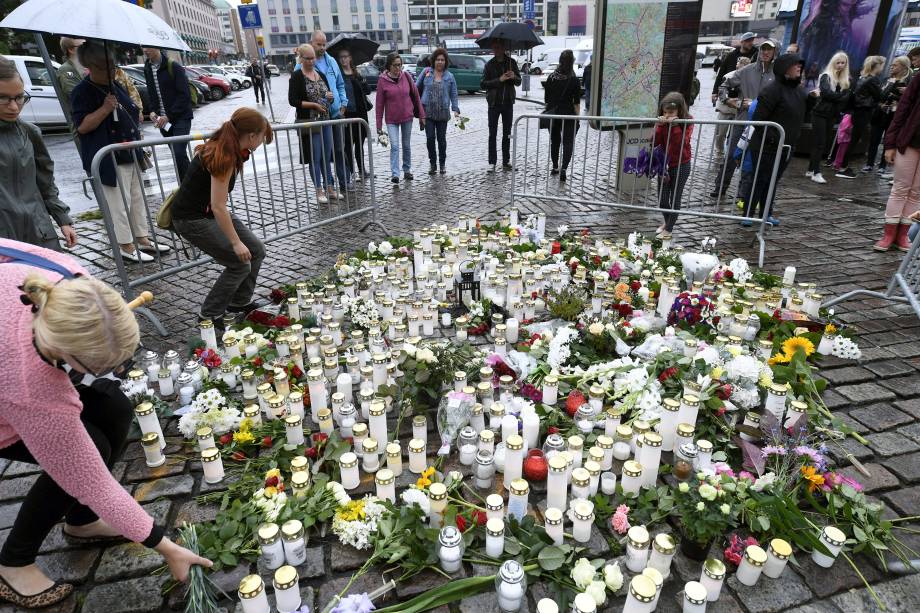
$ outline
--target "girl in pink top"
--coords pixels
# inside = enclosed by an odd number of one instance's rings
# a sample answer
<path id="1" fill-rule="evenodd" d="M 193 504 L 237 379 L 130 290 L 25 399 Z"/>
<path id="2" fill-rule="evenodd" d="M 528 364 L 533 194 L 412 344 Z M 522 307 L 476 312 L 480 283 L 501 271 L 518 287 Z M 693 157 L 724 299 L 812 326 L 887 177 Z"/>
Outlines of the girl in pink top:
<path id="1" fill-rule="evenodd" d="M 402 154 L 402 170 L 406 181 L 412 180 L 411 165 L 411 138 L 413 117 L 418 117 L 421 129 L 425 128 L 425 112 L 419 98 L 419 94 L 413 78 L 402 70 L 403 65 L 400 55 L 394 52 L 386 57 L 385 72 L 381 74 L 378 80 L 376 95 L 376 120 L 378 134 L 383 134 L 384 116 L 390 145 L 391 182 L 395 184 L 399 182 L 400 162 L 399 155 L 401 142 Z"/>
<path id="2" fill-rule="evenodd" d="M 130 403 L 115 381 L 103 377 L 129 361 L 138 346 L 139 332 L 135 318 L 121 296 L 108 285 L 92 278 L 66 255 L 27 244 L 0 238 L 0 343 L 4 348 L 4 366 L 0 371 L 0 458 L 37 464 L 44 470 L 24 500 L 14 524 L 0 551 L 0 600 L 25 608 L 45 607 L 68 598 L 74 586 L 51 581 L 34 563 L 42 542 L 60 518 L 65 518 L 64 534 L 80 540 L 123 536 L 157 550 L 166 560 L 175 578 L 184 580 L 192 563 L 208 567 L 211 563 L 163 537 L 163 531 L 113 477 L 109 470 L 123 452 L 133 414 Z M 98 377 L 89 385 L 74 385 L 63 367 L 66 363 L 75 372 Z"/>

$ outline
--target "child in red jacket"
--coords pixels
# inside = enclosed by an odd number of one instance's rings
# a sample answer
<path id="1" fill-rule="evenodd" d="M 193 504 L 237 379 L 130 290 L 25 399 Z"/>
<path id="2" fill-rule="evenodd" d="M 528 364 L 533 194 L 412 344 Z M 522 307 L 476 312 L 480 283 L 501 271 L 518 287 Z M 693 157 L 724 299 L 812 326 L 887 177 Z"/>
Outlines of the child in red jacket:
<path id="1" fill-rule="evenodd" d="M 665 152 L 666 166 L 667 170 L 658 177 L 659 205 L 661 209 L 679 210 L 681 206 L 682 193 L 691 169 L 691 151 L 692 125 L 672 122 L 676 120 L 691 119 L 685 98 L 680 92 L 670 92 L 663 97 L 659 106 L 659 123 L 656 125 L 653 146 L 661 148 Z M 670 238 L 677 219 L 677 213 L 664 213 L 664 223 L 656 230 L 656 235 L 664 239 Z"/>

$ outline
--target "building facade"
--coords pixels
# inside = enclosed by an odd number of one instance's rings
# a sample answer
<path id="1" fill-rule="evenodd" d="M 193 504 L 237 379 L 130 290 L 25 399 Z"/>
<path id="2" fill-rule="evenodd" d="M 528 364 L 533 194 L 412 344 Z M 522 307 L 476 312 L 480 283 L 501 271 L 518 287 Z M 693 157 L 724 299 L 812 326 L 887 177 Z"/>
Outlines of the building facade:
<path id="1" fill-rule="evenodd" d="M 738 36 L 747 31 L 753 31 L 759 36 L 777 37 L 779 24 L 776 18 L 783 0 L 703 0 L 702 6 L 699 43 L 723 43 L 730 44 L 737 41 Z"/>
<path id="2" fill-rule="evenodd" d="M 550 33 L 560 36 L 592 36 L 594 31 L 595 11 L 595 2 L 590 0 L 560 0 L 552 3 L 557 5 L 555 24 L 549 24 Z"/>
<path id="3" fill-rule="evenodd" d="M 220 33 L 221 51 L 226 56 L 233 56 L 237 57 L 243 54 L 243 44 L 240 31 L 239 14 L 235 7 L 233 7 L 225 0 L 213 0 L 220 28 Z"/>
<path id="4" fill-rule="evenodd" d="M 193 51 L 185 54 L 183 59 L 187 63 L 203 63 L 209 61 L 209 51 L 219 49 L 222 38 L 220 24 L 215 6 L 211 0 L 157 0 L 153 3 L 152 10 L 176 31 Z"/>
<path id="5" fill-rule="evenodd" d="M 439 44 L 449 40 L 468 39 L 473 40 L 491 27 L 503 21 L 525 21 L 523 4 L 520 0 L 506 3 L 502 0 L 408 0 L 409 33 L 412 45 Z M 538 34 L 545 31 L 546 0 L 534 0 L 534 29 Z"/>
<path id="6" fill-rule="evenodd" d="M 404 50 L 409 46 L 406 0 L 261 0 L 259 4 L 263 27 L 259 33 L 264 35 L 266 54 L 276 61 L 286 61 L 297 46 L 309 42 L 312 32 L 318 29 L 324 30 L 329 40 L 340 33 L 360 33 L 379 43 L 381 51 Z"/>

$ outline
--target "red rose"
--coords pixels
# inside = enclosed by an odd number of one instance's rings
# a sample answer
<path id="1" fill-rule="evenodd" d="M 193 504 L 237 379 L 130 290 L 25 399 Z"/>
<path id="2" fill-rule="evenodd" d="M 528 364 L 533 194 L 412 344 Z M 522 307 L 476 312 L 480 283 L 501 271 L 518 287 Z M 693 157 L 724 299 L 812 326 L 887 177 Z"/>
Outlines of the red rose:
<path id="1" fill-rule="evenodd" d="M 354 438 L 352 437 L 345 437 L 343 440 L 353 447 L 354 445 Z"/>
<path id="2" fill-rule="evenodd" d="M 312 435 L 312 439 L 315 443 L 319 443 L 328 440 L 328 434 L 324 433 L 315 433 Z"/>
<path id="3" fill-rule="evenodd" d="M 600 266 L 600 265 L 602 261 L 600 257 L 600 256 L 595 255 L 594 257 L 593 255 L 592 261 L 595 266 Z"/>
<path id="4" fill-rule="evenodd" d="M 245 461 L 247 458 L 246 454 L 241 451 L 235 451 L 231 456 L 232 459 L 236 461 Z"/>
<path id="5" fill-rule="evenodd" d="M 257 368 L 262 366 L 263 362 L 262 358 L 257 356 L 257 357 L 253 358 L 252 362 L 253 366 L 257 367 Z"/>
<path id="6" fill-rule="evenodd" d="M 459 513 L 456 517 L 455 522 L 457 527 L 460 532 L 464 532 L 466 530 L 467 526 L 465 518 L 461 515 Z"/>
<path id="7" fill-rule="evenodd" d="M 585 404 L 586 400 L 585 396 L 579 390 L 572 390 L 569 395 L 566 401 L 566 410 L 570 417 L 574 417 L 575 414 L 578 408 Z"/>
<path id="8" fill-rule="evenodd" d="M 270 321 L 269 325 L 276 328 L 285 328 L 290 326 L 291 322 L 289 318 L 282 315 L 278 315 Z"/>
<path id="9" fill-rule="evenodd" d="M 555 255 L 561 253 L 561 245 L 558 241 L 554 241 L 551 246 L 551 254 Z"/>
<path id="10" fill-rule="evenodd" d="M 204 347 L 199 347 L 194 350 L 194 354 L 196 357 L 200 357 L 204 351 Z"/>
<path id="11" fill-rule="evenodd" d="M 725 278 L 729 279 L 733 279 L 734 275 L 734 273 L 730 270 L 726 270 L 724 273 Z"/>
<path id="12" fill-rule="evenodd" d="M 663 383 L 668 379 L 672 377 L 677 374 L 678 370 L 676 367 L 669 367 L 661 372 L 658 378 L 661 383 Z"/>
<path id="13" fill-rule="evenodd" d="M 547 433 L 550 434 L 556 434 L 560 432 L 559 428 L 555 426 L 549 426 L 547 429 Z"/>
<path id="14" fill-rule="evenodd" d="M 304 373 L 303 372 L 298 365 L 294 365 L 292 368 L 291 374 L 293 378 L 297 378 L 298 379 L 302 377 Z"/>
<path id="15" fill-rule="evenodd" d="M 267 479 L 266 478 L 265 485 L 267 487 L 277 487 L 279 482 L 279 481 L 278 477 L 274 476 Z"/>
<path id="16" fill-rule="evenodd" d="M 281 304 L 287 299 L 288 295 L 282 288 L 276 288 L 270 291 L 270 300 L 275 304 Z"/>
<path id="17" fill-rule="evenodd" d="M 725 384 L 718 387 L 715 392 L 717 397 L 723 400 L 727 400 L 731 396 L 733 389 L 730 384 Z"/>
<path id="18" fill-rule="evenodd" d="M 261 443 L 263 447 L 268 448 L 272 446 L 273 442 L 271 437 L 270 436 L 266 436 L 262 439 L 262 443 Z"/>
<path id="19" fill-rule="evenodd" d="M 223 435 L 222 435 L 219 440 L 220 444 L 223 445 L 227 445 L 231 443 L 232 441 L 232 435 L 228 433 Z"/>
<path id="20" fill-rule="evenodd" d="M 310 447 L 305 450 L 305 455 L 307 458 L 314 459 L 317 457 L 318 453 L 317 449 L 314 447 Z"/>
<path id="21" fill-rule="evenodd" d="M 632 291 L 637 292 L 641 287 L 641 282 L 637 280 L 635 280 L 631 282 L 630 286 L 632 290 Z"/>
<path id="22" fill-rule="evenodd" d="M 487 520 L 487 516 L 486 512 L 479 510 L 473 510 L 471 514 L 471 519 L 475 520 L 476 524 L 481 527 L 486 525 Z"/>
<path id="23" fill-rule="evenodd" d="M 727 409 L 724 405 L 718 408 L 716 412 L 718 416 L 722 416 L 726 413 Z"/>

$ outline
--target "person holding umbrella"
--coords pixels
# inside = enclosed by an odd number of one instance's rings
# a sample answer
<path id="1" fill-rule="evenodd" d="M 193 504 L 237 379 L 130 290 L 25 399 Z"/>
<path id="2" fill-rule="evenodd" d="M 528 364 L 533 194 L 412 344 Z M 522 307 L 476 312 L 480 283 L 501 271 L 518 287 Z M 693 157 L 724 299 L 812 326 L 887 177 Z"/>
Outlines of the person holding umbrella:
<path id="1" fill-rule="evenodd" d="M 367 97 L 370 93 L 370 88 L 367 82 L 354 66 L 352 52 L 348 49 L 342 49 L 337 55 L 344 79 L 348 102 L 345 113 L 345 118 L 354 118 L 368 122 L 369 101 Z M 366 174 L 364 159 L 364 146 L 367 136 L 367 130 L 363 124 L 353 123 L 345 127 L 345 158 L 350 172 L 355 179 L 363 180 Z"/>
<path id="2" fill-rule="evenodd" d="M 499 118 L 502 122 L 502 166 L 504 170 L 511 170 L 511 159 L 510 141 L 513 117 L 513 107 L 516 97 L 516 87 L 522 83 L 520 71 L 515 60 L 506 53 L 506 42 L 501 39 L 494 39 L 491 44 L 494 57 L 487 62 L 480 85 L 487 93 L 489 138 L 488 147 L 488 156 L 489 172 L 494 174 L 497 164 L 497 149 L 496 144 Z"/>

